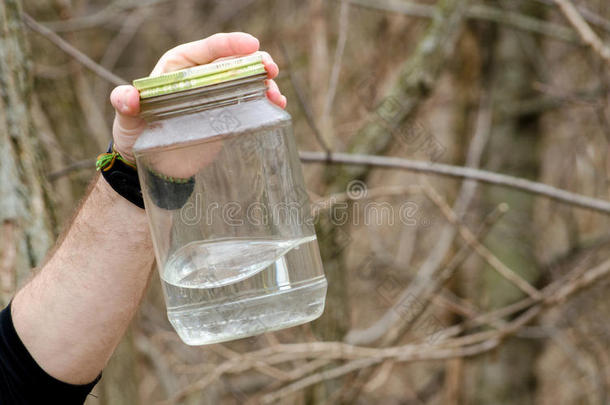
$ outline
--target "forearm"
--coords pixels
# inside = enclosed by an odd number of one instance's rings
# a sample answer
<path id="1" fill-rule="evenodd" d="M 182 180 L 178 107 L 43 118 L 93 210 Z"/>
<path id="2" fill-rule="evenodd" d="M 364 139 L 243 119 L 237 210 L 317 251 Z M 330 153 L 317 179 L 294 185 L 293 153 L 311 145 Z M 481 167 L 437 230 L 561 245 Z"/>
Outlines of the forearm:
<path id="1" fill-rule="evenodd" d="M 145 213 L 114 192 L 102 177 L 98 177 L 60 245 L 38 274 L 15 297 L 12 306 L 13 322 L 18 333 L 28 350 L 41 367 L 52 376 L 63 381 L 75 384 L 83 384 L 92 381 L 104 367 L 133 317 L 148 281 L 153 260 L 153 252 Z"/>

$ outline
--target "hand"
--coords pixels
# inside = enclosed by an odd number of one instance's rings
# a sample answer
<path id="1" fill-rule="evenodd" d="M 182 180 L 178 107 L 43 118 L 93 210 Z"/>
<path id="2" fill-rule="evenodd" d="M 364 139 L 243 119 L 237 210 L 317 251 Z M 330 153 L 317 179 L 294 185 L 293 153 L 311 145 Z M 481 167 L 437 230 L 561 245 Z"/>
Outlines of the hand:
<path id="1" fill-rule="evenodd" d="M 150 76 L 155 76 L 165 73 L 211 62 L 219 58 L 244 55 L 250 54 L 259 50 L 259 41 L 250 34 L 242 33 L 220 33 L 201 40 L 183 44 L 169 50 L 161 57 L 152 71 Z M 110 100 L 116 112 L 113 127 L 113 137 L 116 150 L 127 160 L 135 162 L 132 150 L 133 145 L 146 126 L 145 122 L 140 116 L 139 93 L 137 89 L 130 85 L 123 85 L 115 88 L 110 95 Z M 265 53 L 262 59 L 268 74 L 267 87 L 268 87 L 267 96 L 269 100 L 284 109 L 287 102 L 286 97 L 282 95 L 277 85 L 273 79 L 278 75 L 279 69 L 271 57 Z"/>

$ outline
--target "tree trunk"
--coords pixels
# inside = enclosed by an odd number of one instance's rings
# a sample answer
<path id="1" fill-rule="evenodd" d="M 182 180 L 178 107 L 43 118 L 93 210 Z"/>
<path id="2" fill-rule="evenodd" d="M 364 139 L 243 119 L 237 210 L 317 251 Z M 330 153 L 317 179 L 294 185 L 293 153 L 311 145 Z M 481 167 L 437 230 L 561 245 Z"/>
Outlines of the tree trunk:
<path id="1" fill-rule="evenodd" d="M 0 3 L 0 28 L 2 32 L 0 70 L 0 186 L 0 282 L 3 305 L 10 300 L 18 286 L 30 276 L 32 269 L 40 264 L 57 236 L 57 229 L 54 206 L 51 202 L 55 196 L 67 201 L 63 205 L 73 204 L 72 196 L 50 191 L 46 175 L 63 163 L 63 158 L 74 154 L 74 150 L 64 149 L 64 154 L 57 153 L 58 147 L 52 150 L 48 142 L 38 141 L 43 136 L 49 138 L 55 133 L 62 133 L 68 139 L 78 132 L 78 128 L 69 126 L 58 132 L 52 124 L 66 120 L 49 120 L 46 116 L 45 105 L 33 104 L 31 65 L 28 55 L 29 49 L 21 19 L 22 6 L 19 0 L 8 0 Z M 120 345 L 105 372 L 99 391 L 106 404 L 137 404 L 137 381 L 135 377 L 135 352 L 129 335 Z M 54 110 L 64 116 L 74 116 L 70 111 L 74 103 L 57 102 L 70 86 L 61 87 L 61 92 L 52 91 L 43 95 L 43 99 L 55 101 Z M 49 148 L 49 156 L 42 158 L 46 154 L 45 145 Z M 64 214 L 60 221 L 70 218 Z M 60 53 L 51 48 L 50 53 Z M 38 129 L 46 133 L 39 134 Z"/>
<path id="2" fill-rule="evenodd" d="M 508 339 L 498 350 L 475 361 L 469 380 L 473 381 L 472 397 L 464 402 L 476 404 L 521 405 L 532 404 L 535 384 L 534 374 L 537 346 L 531 341 Z M 486 187 L 484 195 L 485 204 L 492 207 L 502 202 L 507 202 L 511 209 L 504 219 L 494 227 L 484 242 L 489 249 L 505 264 L 531 283 L 535 283 L 540 273 L 534 254 L 536 232 L 534 228 L 533 213 L 535 198 L 531 195 L 502 188 Z M 536 37 L 500 28 L 497 32 L 497 40 L 492 42 L 494 106 L 512 105 L 533 96 L 531 86 L 537 78 L 528 58 L 527 51 L 537 48 Z M 525 178 L 536 179 L 539 165 L 538 148 L 539 139 L 538 115 L 506 117 L 494 125 L 487 156 L 487 169 Z M 493 309 L 505 306 L 523 297 L 523 292 L 486 265 L 479 277 L 481 281 L 478 290 L 483 292 L 483 296 L 475 292 L 471 292 L 479 296 L 482 307 Z M 540 7 L 530 5 L 518 7 L 519 11 L 529 15 L 539 15 Z"/>
<path id="3" fill-rule="evenodd" d="M 7 304 L 18 286 L 30 276 L 32 269 L 40 264 L 54 239 L 54 218 L 42 164 L 42 151 L 35 132 L 31 114 L 31 99 L 32 79 L 29 68 L 28 48 L 21 19 L 21 4 L 19 0 L 6 0 L 0 3 L 0 29 L 2 33 L 0 45 L 0 131 L 0 283 L 2 290 L 1 297 L 3 305 Z"/>

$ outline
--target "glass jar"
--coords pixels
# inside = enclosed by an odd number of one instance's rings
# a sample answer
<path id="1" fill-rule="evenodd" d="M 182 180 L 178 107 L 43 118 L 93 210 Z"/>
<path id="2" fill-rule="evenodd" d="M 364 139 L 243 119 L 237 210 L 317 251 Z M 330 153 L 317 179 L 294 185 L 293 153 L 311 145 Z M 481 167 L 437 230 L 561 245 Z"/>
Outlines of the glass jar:
<path id="1" fill-rule="evenodd" d="M 133 84 L 140 89 L 142 114 L 149 124 L 134 146 L 135 155 L 158 266 L 163 286 L 169 320 L 183 341 L 191 345 L 208 344 L 240 338 L 305 323 L 319 317 L 323 311 L 327 284 L 324 275 L 304 181 L 293 135 L 290 115 L 266 99 L 266 74 L 260 53 L 156 77 L 136 80 Z"/>

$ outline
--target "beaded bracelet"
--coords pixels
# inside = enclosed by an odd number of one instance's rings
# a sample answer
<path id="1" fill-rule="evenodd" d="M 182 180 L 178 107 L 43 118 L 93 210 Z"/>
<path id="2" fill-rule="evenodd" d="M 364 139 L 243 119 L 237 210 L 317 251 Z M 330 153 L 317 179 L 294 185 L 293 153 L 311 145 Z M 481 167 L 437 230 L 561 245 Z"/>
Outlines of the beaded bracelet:
<path id="1" fill-rule="evenodd" d="M 126 160 L 114 147 L 111 141 L 107 152 L 99 155 L 96 162 L 96 168 L 116 192 L 140 208 L 144 208 L 140 182 L 136 165 Z M 193 177 L 187 178 L 177 178 L 161 174 L 148 167 L 145 172 L 146 184 L 150 191 L 150 195 L 154 204 L 160 208 L 168 210 L 174 210 L 182 208 L 193 192 L 195 182 Z"/>
<path id="2" fill-rule="evenodd" d="M 107 152 L 99 155 L 96 162 L 96 170 L 100 171 L 102 175 L 109 185 L 120 195 L 138 207 L 144 209 L 144 204 L 142 196 L 141 188 L 136 167 L 133 163 L 129 162 L 120 155 L 116 150 L 112 141 L 111 141 Z"/>

